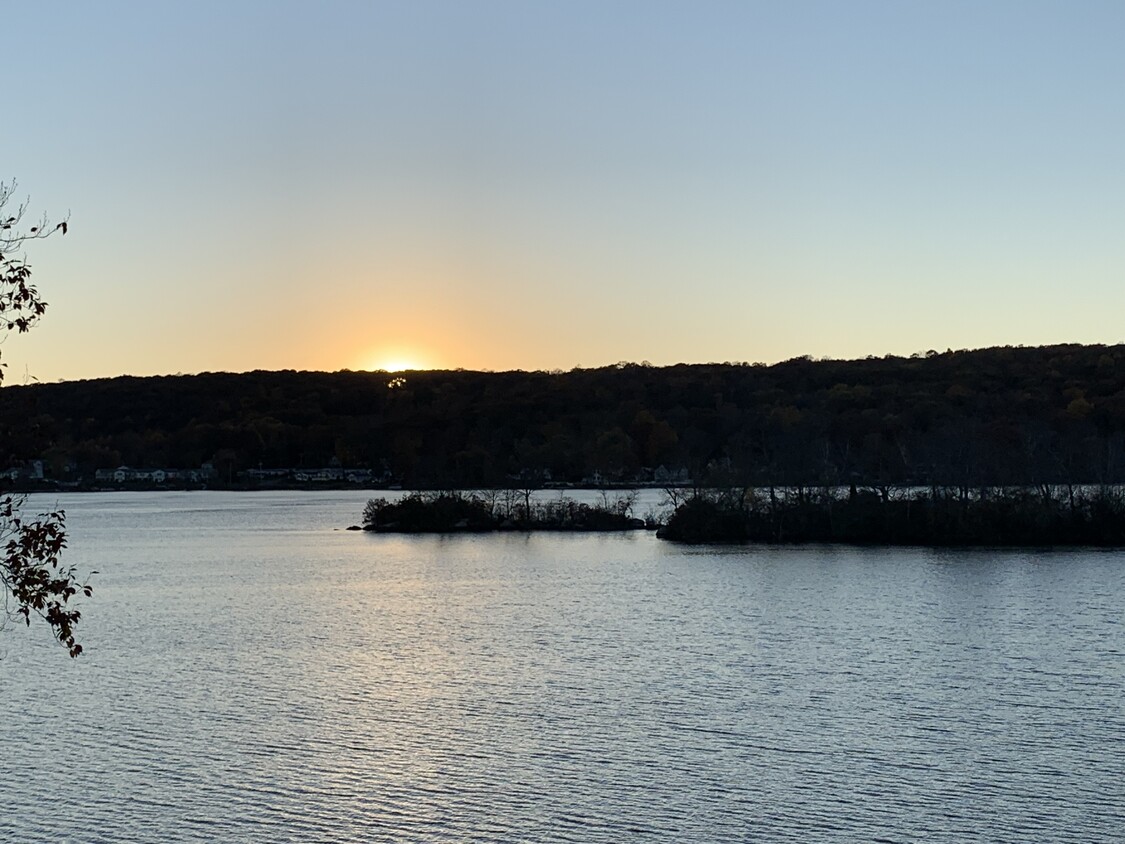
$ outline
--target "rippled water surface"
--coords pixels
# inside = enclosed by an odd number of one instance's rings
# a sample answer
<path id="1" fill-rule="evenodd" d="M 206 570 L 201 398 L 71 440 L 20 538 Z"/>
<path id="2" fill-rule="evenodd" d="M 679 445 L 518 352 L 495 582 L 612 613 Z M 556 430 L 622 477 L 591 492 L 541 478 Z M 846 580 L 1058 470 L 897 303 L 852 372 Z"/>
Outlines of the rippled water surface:
<path id="1" fill-rule="evenodd" d="M 358 520 L 364 493 L 127 493 L 61 497 L 71 526 L 70 562 L 100 571 L 81 626 L 87 653 L 73 662 L 37 628 L 0 632 L 0 841 L 493 842 L 965 841 L 1120 842 L 1125 828 L 1125 553 L 1092 551 L 1000 552 L 802 548 L 692 549 L 661 543 L 649 534 L 434 537 L 376 536 L 338 530 Z"/>

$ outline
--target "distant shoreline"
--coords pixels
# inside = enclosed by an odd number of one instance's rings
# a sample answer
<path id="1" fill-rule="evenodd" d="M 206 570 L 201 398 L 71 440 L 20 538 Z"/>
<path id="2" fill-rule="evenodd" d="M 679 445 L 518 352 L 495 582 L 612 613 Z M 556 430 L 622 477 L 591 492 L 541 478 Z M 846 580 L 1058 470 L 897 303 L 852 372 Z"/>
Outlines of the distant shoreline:
<path id="1" fill-rule="evenodd" d="M 1125 483 L 1125 346 L 1063 344 L 838 361 L 797 358 L 772 365 L 707 364 L 660 367 L 632 364 L 564 372 L 417 371 L 388 381 L 387 374 L 270 372 L 115 379 L 7 386 L 0 407 L 0 428 L 17 433 L 0 459 L 0 473 L 22 491 L 41 491 L 44 478 L 61 491 L 216 487 L 233 489 L 460 488 L 529 484 L 561 488 L 753 485 L 1012 486 L 1087 480 Z"/>
<path id="2" fill-rule="evenodd" d="M 255 492 L 288 491 L 315 492 L 352 491 L 366 493 L 394 493 L 431 492 L 441 488 L 430 486 L 413 487 L 397 486 L 366 486 L 348 483 L 332 483 L 269 485 L 227 485 L 127 484 L 108 486 L 70 486 L 52 482 L 41 484 L 14 484 L 0 488 L 0 494 L 75 493 L 214 491 L 225 492 Z M 625 492 L 635 490 L 646 490 L 685 489 L 685 486 L 662 484 L 615 484 L 599 486 L 571 485 L 557 485 L 534 487 L 535 493 L 602 492 Z M 472 488 L 500 491 L 516 488 L 502 487 L 476 487 Z"/>

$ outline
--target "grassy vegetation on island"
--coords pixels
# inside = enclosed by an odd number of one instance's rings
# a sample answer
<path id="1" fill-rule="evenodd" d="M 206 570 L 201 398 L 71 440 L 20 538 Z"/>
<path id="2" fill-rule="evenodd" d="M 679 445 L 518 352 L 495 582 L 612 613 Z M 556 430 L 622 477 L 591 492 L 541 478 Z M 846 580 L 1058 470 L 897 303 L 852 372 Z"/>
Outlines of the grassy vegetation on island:
<path id="1" fill-rule="evenodd" d="M 945 488 L 858 490 L 819 489 L 706 491 L 693 494 L 680 503 L 658 534 L 663 538 L 679 542 L 836 543 L 871 545 L 978 546 L 1125 546 L 1125 491 L 1120 487 L 1041 486 L 1034 488 L 984 488 L 972 491 Z"/>
<path id="2" fill-rule="evenodd" d="M 619 531 L 643 529 L 656 526 L 630 515 L 636 497 L 630 493 L 604 495 L 601 503 L 592 505 L 575 501 L 564 496 L 546 501 L 512 491 L 487 490 L 471 493 L 448 491 L 427 493 L 415 492 L 393 502 L 379 497 L 368 501 L 363 514 L 363 529 L 372 532 L 427 533 L 483 532 L 501 530 L 571 531 Z"/>
<path id="3" fill-rule="evenodd" d="M 394 501 L 378 498 L 369 500 L 363 514 L 363 530 L 385 533 L 451 533 L 505 531 L 619 531 L 657 528 L 659 538 L 684 543 L 833 543 L 886 546 L 1020 546 L 1029 547 L 1070 546 L 1125 547 L 1125 488 L 1114 486 L 987 487 L 974 490 L 950 488 L 855 488 L 826 488 L 669 490 L 671 513 L 662 525 L 653 513 L 643 520 L 632 515 L 635 493 L 604 493 L 600 503 L 586 504 L 563 496 L 543 501 L 529 491 L 506 490 L 415 492 Z"/>

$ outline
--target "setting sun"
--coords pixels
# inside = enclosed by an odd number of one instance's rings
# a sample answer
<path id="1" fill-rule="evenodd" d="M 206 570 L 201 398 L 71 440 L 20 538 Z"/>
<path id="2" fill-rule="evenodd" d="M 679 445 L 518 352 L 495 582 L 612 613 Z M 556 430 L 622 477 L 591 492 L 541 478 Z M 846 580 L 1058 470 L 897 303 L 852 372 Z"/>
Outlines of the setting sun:
<path id="1" fill-rule="evenodd" d="M 424 367 L 412 361 L 404 359 L 391 359 L 382 362 L 376 365 L 374 369 L 383 370 L 389 372 L 398 372 L 423 369 Z"/>
<path id="2" fill-rule="evenodd" d="M 415 349 L 401 346 L 397 347 L 391 347 L 369 350 L 365 357 L 366 361 L 361 368 L 371 371 L 383 371 L 394 373 L 415 370 L 422 370 L 434 368 L 435 364 L 431 355 L 420 353 Z"/>

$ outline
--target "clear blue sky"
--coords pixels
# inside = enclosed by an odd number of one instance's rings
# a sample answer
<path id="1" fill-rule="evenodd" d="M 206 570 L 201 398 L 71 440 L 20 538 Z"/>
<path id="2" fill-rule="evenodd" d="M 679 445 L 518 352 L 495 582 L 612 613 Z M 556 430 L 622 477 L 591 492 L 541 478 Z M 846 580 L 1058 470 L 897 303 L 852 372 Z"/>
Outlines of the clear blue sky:
<path id="1" fill-rule="evenodd" d="M 10 381 L 213 370 L 365 368 L 397 362 L 465 368 L 568 368 L 617 362 L 773 361 L 803 354 L 838 357 L 1010 344 L 1125 340 L 1125 49 L 1125 4 L 1118 2 L 402 2 L 229 2 L 12 4 L 4 10 L 7 106 L 0 175 L 16 178 L 36 210 L 71 217 L 68 237 L 35 244 L 28 255 L 50 309 L 40 328 L 3 344 Z"/>

